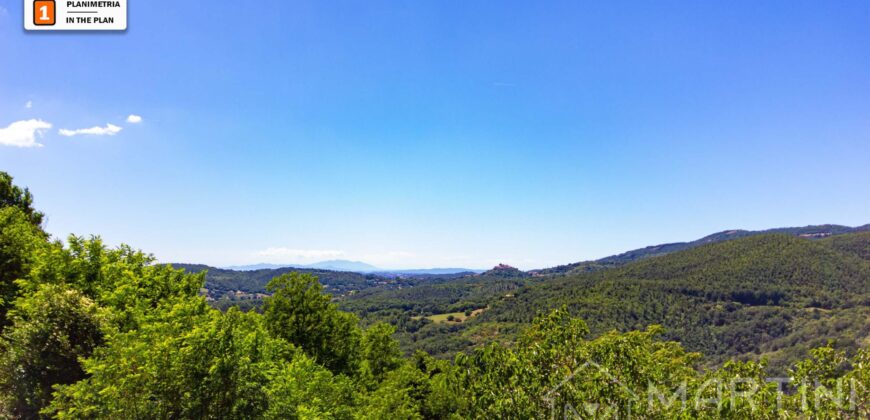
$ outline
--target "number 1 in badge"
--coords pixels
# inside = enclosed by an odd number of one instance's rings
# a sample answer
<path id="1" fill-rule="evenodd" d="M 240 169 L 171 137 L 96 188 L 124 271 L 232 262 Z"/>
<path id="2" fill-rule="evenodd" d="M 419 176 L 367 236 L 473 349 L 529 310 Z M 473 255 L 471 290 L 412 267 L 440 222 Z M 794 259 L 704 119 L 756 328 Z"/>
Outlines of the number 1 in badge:
<path id="1" fill-rule="evenodd" d="M 35 0 L 33 4 L 33 13 L 34 25 L 43 26 L 50 26 L 55 24 L 55 0 Z"/>

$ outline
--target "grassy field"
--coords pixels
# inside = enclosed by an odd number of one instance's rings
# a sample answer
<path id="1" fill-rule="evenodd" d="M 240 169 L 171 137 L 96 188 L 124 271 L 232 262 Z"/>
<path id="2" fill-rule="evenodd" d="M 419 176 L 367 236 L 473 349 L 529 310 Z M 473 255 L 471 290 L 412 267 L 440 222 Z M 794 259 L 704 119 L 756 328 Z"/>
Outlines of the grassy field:
<path id="1" fill-rule="evenodd" d="M 466 316 L 465 312 L 459 312 L 440 314 L 424 317 L 429 319 L 435 323 L 447 323 L 452 322 L 459 323 L 463 322 L 467 319 L 478 315 L 486 310 L 488 308 L 481 308 L 475 310 L 471 312 L 470 316 Z M 419 316 L 414 318 L 420 318 Z"/>

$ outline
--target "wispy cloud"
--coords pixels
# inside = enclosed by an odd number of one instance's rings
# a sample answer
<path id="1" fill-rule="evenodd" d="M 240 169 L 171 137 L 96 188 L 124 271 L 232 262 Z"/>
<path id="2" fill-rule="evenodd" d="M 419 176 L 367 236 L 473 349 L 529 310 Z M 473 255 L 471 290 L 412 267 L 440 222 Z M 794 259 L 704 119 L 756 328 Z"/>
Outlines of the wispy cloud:
<path id="1" fill-rule="evenodd" d="M 28 100 L 25 104 L 25 108 L 30 109 L 33 107 L 33 102 L 30 100 Z"/>
<path id="2" fill-rule="evenodd" d="M 49 123 L 38 119 L 32 119 L 13 122 L 5 128 L 0 128 L 0 145 L 18 147 L 42 147 L 42 145 L 36 141 L 36 136 L 42 136 L 45 130 L 49 129 L 53 126 Z"/>
<path id="3" fill-rule="evenodd" d="M 79 135 L 95 135 L 99 136 L 106 135 L 112 136 L 116 134 L 122 130 L 122 128 L 118 126 L 109 123 L 105 127 L 101 127 L 97 126 L 89 128 L 71 130 L 69 129 L 60 129 L 58 134 L 69 137 Z"/>
<path id="4" fill-rule="evenodd" d="M 267 262 L 298 262 L 302 260 L 318 260 L 336 258 L 346 255 L 344 251 L 334 250 L 300 249 L 294 249 L 282 247 L 272 247 L 256 252 L 255 256 Z"/>
<path id="5" fill-rule="evenodd" d="M 142 117 L 138 115 L 134 114 L 130 114 L 126 119 L 127 123 L 137 124 L 142 122 Z"/>

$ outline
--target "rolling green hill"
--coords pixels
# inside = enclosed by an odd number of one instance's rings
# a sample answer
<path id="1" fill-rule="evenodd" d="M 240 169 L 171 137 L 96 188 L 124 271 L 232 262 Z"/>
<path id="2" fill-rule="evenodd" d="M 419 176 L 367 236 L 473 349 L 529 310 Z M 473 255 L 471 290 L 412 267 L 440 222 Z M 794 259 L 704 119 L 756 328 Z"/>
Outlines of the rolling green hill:
<path id="1" fill-rule="evenodd" d="M 854 227 L 830 224 L 799 227 L 793 227 L 777 228 L 759 231 L 737 230 L 729 230 L 715 233 L 693 241 L 671 243 L 648 246 L 592 261 L 585 261 L 532 271 L 533 274 L 544 275 L 574 273 L 588 272 L 606 268 L 610 268 L 651 257 L 660 256 L 675 252 L 683 251 L 705 245 L 759 235 L 778 234 L 784 234 L 802 238 L 815 239 L 828 238 L 853 233 L 870 232 L 870 224 Z"/>
<path id="2" fill-rule="evenodd" d="M 835 345 L 850 350 L 866 344 L 870 330 L 870 233 L 842 234 L 817 240 L 787 232 L 743 236 L 733 240 L 716 241 L 679 251 L 617 265 L 612 264 L 593 270 L 520 278 L 479 275 L 433 285 L 425 284 L 400 290 L 369 290 L 339 302 L 343 308 L 360 314 L 366 322 L 384 320 L 394 323 L 400 331 L 399 338 L 406 351 L 422 349 L 434 354 L 448 355 L 494 340 L 508 342 L 537 315 L 564 306 L 575 316 L 585 319 L 594 335 L 613 330 L 628 331 L 659 323 L 666 328 L 666 338 L 682 342 L 689 350 L 704 352 L 711 367 L 729 357 L 755 359 L 764 356 L 771 360 L 771 370 L 781 373 L 788 363 L 805 356 L 808 349 L 834 339 Z M 427 323 L 423 316 L 486 308 L 477 316 L 451 323 Z"/>
<path id="3" fill-rule="evenodd" d="M 239 270 L 223 269 L 200 264 L 189 264 L 177 263 L 170 266 L 192 273 L 206 272 L 206 279 L 202 292 L 207 298 L 215 302 L 216 307 L 224 309 L 234 305 L 246 310 L 260 305 L 262 299 L 267 293 L 265 286 L 272 278 L 292 272 L 306 273 L 317 276 L 325 291 L 337 299 L 352 295 L 365 290 L 388 290 L 405 288 L 425 284 L 430 285 L 465 276 L 468 273 L 431 274 L 424 272 L 418 274 L 372 273 L 361 273 L 308 268 L 283 267 L 279 268 L 265 268 L 254 270 Z"/>
<path id="4" fill-rule="evenodd" d="M 429 276 L 389 278 L 378 275 L 291 268 L 236 271 L 197 265 L 175 264 L 192 272 L 208 270 L 205 289 L 218 307 L 238 306 L 247 308 L 259 306 L 266 283 L 275 276 L 295 270 L 315 275 L 343 309 L 358 314 L 366 326 L 382 320 L 397 326 L 399 342 L 407 353 L 420 348 L 434 355 L 448 356 L 491 341 L 509 342 L 537 315 L 565 305 L 572 314 L 587 321 L 593 334 L 641 329 L 653 323 L 665 326 L 665 338 L 682 342 L 689 350 L 703 352 L 711 366 L 731 357 L 750 359 L 768 357 L 775 371 L 806 355 L 806 350 L 830 341 L 848 350 L 866 344 L 870 331 L 870 234 L 865 227 L 854 228 L 832 225 L 799 228 L 782 228 L 762 232 L 740 231 L 720 232 L 692 242 L 653 246 L 594 261 L 525 273 L 505 265 L 477 275 Z M 475 316 L 454 316 L 450 322 L 432 322 L 439 315 L 470 313 L 475 310 Z"/>
<path id="5" fill-rule="evenodd" d="M 834 236 L 823 240 L 822 242 L 827 244 L 834 249 L 838 251 L 857 256 L 865 260 L 870 261 L 870 232 L 865 232 L 856 234 Z"/>
<path id="6" fill-rule="evenodd" d="M 379 278 L 373 275 L 368 275 L 351 272 L 342 272 L 325 270 L 292 268 L 291 267 L 242 271 L 223 269 L 197 264 L 171 264 L 175 268 L 179 268 L 191 273 L 207 272 L 205 287 L 208 296 L 214 299 L 219 299 L 231 292 L 240 292 L 253 295 L 266 293 L 265 286 L 273 278 L 289 272 L 297 272 L 308 273 L 318 276 L 325 289 L 333 294 L 340 295 L 355 290 L 360 290 L 376 284 Z"/>
<path id="7" fill-rule="evenodd" d="M 867 234 L 852 234 L 825 241 L 813 241 L 783 234 L 768 234 L 716 243 L 633 263 L 614 269 L 553 279 L 519 290 L 513 299 L 504 299 L 494 303 L 489 311 L 469 323 L 527 323 L 536 314 L 564 305 L 574 314 L 586 320 L 594 333 L 641 328 L 650 324 L 662 324 L 666 329 L 666 337 L 683 343 L 689 350 L 705 352 L 714 364 L 726 357 L 755 358 L 764 354 L 770 358 L 775 369 L 800 356 L 809 348 L 831 339 L 838 345 L 849 348 L 858 347 L 870 334 L 870 263 L 858 256 L 867 251 Z"/>

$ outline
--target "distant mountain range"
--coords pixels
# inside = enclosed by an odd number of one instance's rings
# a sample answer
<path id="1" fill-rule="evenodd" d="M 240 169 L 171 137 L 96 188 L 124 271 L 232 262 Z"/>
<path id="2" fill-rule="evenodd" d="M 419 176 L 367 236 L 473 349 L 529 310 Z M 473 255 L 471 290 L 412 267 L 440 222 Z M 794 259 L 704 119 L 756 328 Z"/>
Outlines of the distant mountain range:
<path id="1" fill-rule="evenodd" d="M 291 267 L 296 268 L 319 269 L 336 271 L 359 272 L 364 273 L 368 272 L 381 271 L 377 267 L 363 262 L 344 260 L 328 260 L 310 264 L 270 264 L 264 263 L 249 265 L 231 266 L 223 268 L 239 271 L 250 271 L 264 269 L 274 269 Z"/>
<path id="2" fill-rule="evenodd" d="M 293 267 L 281 266 L 271 269 L 268 264 L 258 265 L 267 267 L 244 270 L 219 268 L 198 264 L 172 263 L 173 268 L 183 269 L 191 273 L 206 272 L 204 286 L 202 291 L 209 300 L 219 300 L 226 298 L 235 303 L 246 302 L 256 305 L 256 301 L 267 294 L 266 286 L 269 281 L 278 276 L 293 272 L 314 275 L 324 287 L 326 292 L 336 297 L 341 297 L 373 288 L 394 289 L 408 288 L 422 283 L 435 284 L 475 274 L 475 272 L 467 271 L 453 272 L 457 269 L 432 269 L 410 270 L 406 273 L 388 272 L 377 272 L 365 273 L 317 268 Z M 226 309 L 226 305 L 220 307 Z"/>
<path id="3" fill-rule="evenodd" d="M 498 267 L 488 271 L 464 268 L 442 268 L 393 270 L 383 269 L 361 261 L 343 260 L 330 260 L 309 264 L 272 264 L 266 263 L 221 267 L 226 270 L 243 271 L 270 270 L 292 268 L 373 274 L 385 277 L 435 275 L 450 275 L 463 273 L 474 274 L 493 275 L 497 277 L 521 277 L 529 275 L 536 276 L 571 272 L 594 271 L 599 269 L 622 265 L 626 263 L 654 256 L 667 254 L 697 247 L 702 245 L 757 235 L 779 233 L 813 239 L 818 239 L 836 235 L 870 231 L 870 224 L 854 227 L 830 224 L 799 227 L 789 227 L 755 231 L 734 229 L 718 232 L 693 241 L 670 243 L 648 246 L 592 261 L 584 261 L 548 268 L 532 270 L 525 272 L 508 266 Z M 508 267 L 513 270 L 505 270 L 504 267 Z"/>
<path id="4" fill-rule="evenodd" d="M 224 269 L 238 271 L 251 271 L 267 269 L 295 268 L 363 273 L 368 273 L 386 276 L 405 275 L 445 275 L 461 273 L 478 273 L 484 271 L 464 268 L 441 268 L 419 269 L 390 270 L 377 267 L 360 261 L 340 260 L 329 260 L 310 264 L 272 264 L 262 263 L 258 264 L 223 267 Z"/>

